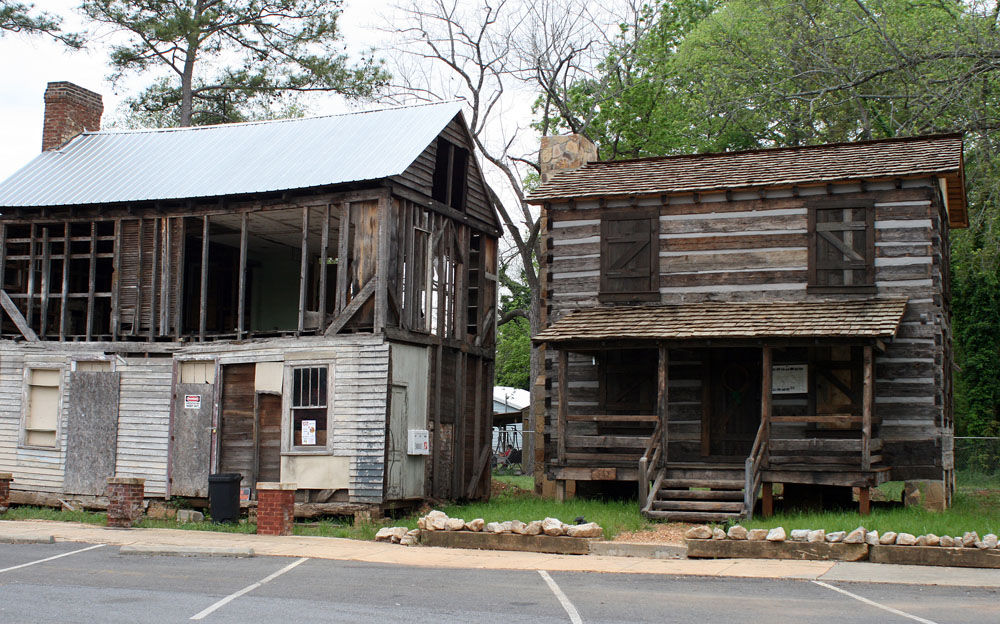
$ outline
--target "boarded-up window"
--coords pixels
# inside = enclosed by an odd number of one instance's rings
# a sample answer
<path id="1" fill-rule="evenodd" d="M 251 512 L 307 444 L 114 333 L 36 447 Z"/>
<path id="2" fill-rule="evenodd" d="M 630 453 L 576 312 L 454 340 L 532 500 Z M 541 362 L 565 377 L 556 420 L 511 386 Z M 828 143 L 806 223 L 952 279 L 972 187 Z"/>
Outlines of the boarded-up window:
<path id="1" fill-rule="evenodd" d="M 113 363 L 109 360 L 78 360 L 75 364 L 75 370 L 78 372 L 113 372 Z"/>
<path id="2" fill-rule="evenodd" d="M 328 368 L 324 366 L 294 368 L 292 372 L 292 397 L 291 410 L 293 430 L 293 445 L 303 447 L 325 447 L 327 440 L 327 427 L 328 397 L 327 386 Z"/>
<path id="3" fill-rule="evenodd" d="M 183 361 L 179 363 L 179 383 L 202 384 L 213 384 L 215 379 L 215 362 L 212 360 L 201 360 L 199 361 Z"/>
<path id="4" fill-rule="evenodd" d="M 810 243 L 809 290 L 815 292 L 874 292 L 874 207 L 872 201 L 833 200 L 810 205 L 809 218 Z"/>
<path id="5" fill-rule="evenodd" d="M 30 369 L 28 373 L 28 383 L 27 402 L 24 429 L 24 443 L 29 446 L 56 447 L 59 409 L 61 371 L 57 369 Z"/>
<path id="6" fill-rule="evenodd" d="M 601 221 L 601 255 L 600 300 L 625 302 L 658 300 L 658 286 L 657 219 L 655 215 L 645 214 L 606 218 Z"/>

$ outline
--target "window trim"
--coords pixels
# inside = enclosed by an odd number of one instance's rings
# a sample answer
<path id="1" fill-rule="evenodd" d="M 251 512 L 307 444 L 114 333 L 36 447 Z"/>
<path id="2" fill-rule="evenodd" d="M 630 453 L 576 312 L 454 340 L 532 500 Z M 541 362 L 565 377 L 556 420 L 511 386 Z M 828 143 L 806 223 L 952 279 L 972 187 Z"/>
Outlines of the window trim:
<path id="1" fill-rule="evenodd" d="M 807 204 L 807 213 L 808 225 L 807 229 L 808 245 L 807 292 L 817 294 L 873 294 L 877 292 L 875 269 L 875 230 L 874 226 L 875 204 L 873 199 L 838 199 L 813 200 Z M 817 211 L 831 209 L 849 209 L 865 209 L 865 230 L 866 240 L 865 259 L 866 283 L 858 285 L 834 285 L 818 284 L 818 258 Z"/>
<path id="2" fill-rule="evenodd" d="M 659 210 L 654 207 L 625 210 L 606 211 L 601 214 L 600 223 L 598 300 L 603 303 L 659 302 L 661 298 L 659 287 L 660 270 L 659 263 Z M 608 260 L 607 245 L 608 230 L 611 223 L 616 222 L 649 220 L 649 235 L 650 271 L 648 289 L 640 291 L 621 292 L 608 290 L 607 261 Z"/>
<path id="3" fill-rule="evenodd" d="M 332 360 L 296 360 L 285 363 L 283 379 L 282 398 L 282 421 L 281 456 L 298 456 L 333 455 L 333 438 L 332 433 L 334 417 L 335 393 L 334 395 L 335 365 Z M 294 369 L 320 368 L 324 366 L 327 370 L 327 436 L 325 445 L 306 446 L 294 445 L 293 392 Z"/>
<path id="4" fill-rule="evenodd" d="M 18 435 L 18 448 L 47 451 L 61 451 L 61 440 L 64 403 L 65 376 L 66 370 L 65 365 L 25 365 L 23 375 L 21 414 Z M 57 387 L 58 391 L 58 397 L 55 422 L 54 439 L 54 444 L 50 446 L 28 444 L 28 424 L 30 404 L 30 392 L 32 371 L 41 370 L 57 371 L 59 380 Z"/>

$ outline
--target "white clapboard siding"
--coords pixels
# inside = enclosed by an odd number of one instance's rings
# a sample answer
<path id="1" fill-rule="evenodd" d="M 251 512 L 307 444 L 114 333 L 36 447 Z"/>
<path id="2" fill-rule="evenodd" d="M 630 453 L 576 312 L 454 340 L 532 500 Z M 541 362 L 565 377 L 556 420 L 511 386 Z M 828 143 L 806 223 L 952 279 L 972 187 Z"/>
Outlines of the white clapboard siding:
<path id="1" fill-rule="evenodd" d="M 172 373 L 173 362 L 171 358 L 129 358 L 116 369 L 121 373 L 116 471 L 118 476 L 144 478 L 146 496 L 165 496 L 169 441 L 169 431 Z"/>

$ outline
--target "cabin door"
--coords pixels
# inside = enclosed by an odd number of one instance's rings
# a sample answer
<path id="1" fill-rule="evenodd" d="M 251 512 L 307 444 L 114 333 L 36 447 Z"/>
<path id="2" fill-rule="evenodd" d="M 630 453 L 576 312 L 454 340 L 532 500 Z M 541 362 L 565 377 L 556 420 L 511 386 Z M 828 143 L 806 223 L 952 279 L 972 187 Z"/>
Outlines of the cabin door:
<path id="1" fill-rule="evenodd" d="M 282 398 L 280 394 L 264 393 L 257 393 L 257 401 L 256 480 L 263 482 L 280 482 L 280 446 L 282 407 Z"/>
<path id="2" fill-rule="evenodd" d="M 702 457 L 717 459 L 745 458 L 751 449 L 760 423 L 761 387 L 761 350 L 754 348 L 731 348 L 722 350 L 713 349 L 708 356 L 708 390 L 703 410 L 701 453 Z"/>
<path id="3" fill-rule="evenodd" d="M 219 473 L 239 473 L 243 476 L 241 487 L 254 487 L 256 474 L 256 421 L 255 363 L 227 365 L 222 367 L 222 376 L 219 447 Z"/>

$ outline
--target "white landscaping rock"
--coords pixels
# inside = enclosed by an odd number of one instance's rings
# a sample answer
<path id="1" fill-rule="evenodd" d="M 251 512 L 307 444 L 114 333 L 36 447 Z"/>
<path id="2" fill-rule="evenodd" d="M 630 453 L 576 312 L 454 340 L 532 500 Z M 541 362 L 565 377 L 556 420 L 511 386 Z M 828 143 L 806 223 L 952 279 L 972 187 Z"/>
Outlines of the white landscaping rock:
<path id="1" fill-rule="evenodd" d="M 897 533 L 892 531 L 888 531 L 879 538 L 879 545 L 889 545 L 894 544 L 897 538 Z"/>
<path id="2" fill-rule="evenodd" d="M 921 536 L 917 536 L 916 541 L 914 545 L 917 546 L 927 546 L 928 544 L 927 536 L 925 535 L 919 535 Z"/>
<path id="3" fill-rule="evenodd" d="M 428 529 L 426 519 L 425 517 L 420 517 L 417 522 L 417 525 L 418 529 L 423 530 L 434 530 L 432 529 Z"/>
<path id="4" fill-rule="evenodd" d="M 445 522 L 445 530 L 452 531 L 460 531 L 464 529 L 466 524 L 464 519 L 454 518 L 448 518 Z"/>
<path id="5" fill-rule="evenodd" d="M 399 543 L 404 546 L 413 546 L 418 543 L 417 536 L 407 535 L 401 539 Z"/>
<path id="6" fill-rule="evenodd" d="M 980 541 L 979 537 L 976 531 L 963 533 L 962 542 L 963 547 L 970 548 L 975 546 L 976 542 Z"/>
<path id="7" fill-rule="evenodd" d="M 829 543 L 841 543 L 846 536 L 846 531 L 836 531 L 826 535 L 826 541 Z"/>
<path id="8" fill-rule="evenodd" d="M 449 520 L 448 516 L 442 514 L 439 516 L 433 516 L 435 517 L 428 516 L 428 520 L 430 525 L 434 530 L 438 531 L 442 531 L 446 530 L 448 520 Z"/>
<path id="9" fill-rule="evenodd" d="M 700 526 L 696 526 L 689 529 L 685 532 L 685 538 L 690 539 L 711 539 L 713 531 L 708 526 L 702 525 Z"/>
<path id="10" fill-rule="evenodd" d="M 500 523 L 492 522 L 485 525 L 484 531 L 488 533 L 499 533 L 503 531 L 500 527 Z"/>
<path id="11" fill-rule="evenodd" d="M 566 534 L 565 533 L 564 525 L 559 519 L 548 517 L 542 521 L 542 529 L 545 534 L 551 536 L 558 536 Z"/>
<path id="12" fill-rule="evenodd" d="M 601 537 L 603 534 L 603 529 L 597 523 L 591 522 L 584 524 L 570 526 L 566 533 L 571 537 L 590 538 Z"/>
<path id="13" fill-rule="evenodd" d="M 940 537 L 940 546 L 945 547 L 955 547 L 955 540 L 950 536 L 945 535 Z"/>
<path id="14" fill-rule="evenodd" d="M 378 530 L 375 536 L 375 542 L 382 542 L 391 541 L 393 536 L 393 529 L 389 527 L 385 527 Z"/>
<path id="15" fill-rule="evenodd" d="M 896 538 L 896 545 L 911 546 L 916 544 L 916 538 L 914 535 L 907 533 L 899 533 Z"/>
<path id="16" fill-rule="evenodd" d="M 766 529 L 751 529 L 748 533 L 748 541 L 764 541 L 767 537 L 770 532 Z"/>
<path id="17" fill-rule="evenodd" d="M 807 541 L 811 543 L 816 543 L 825 542 L 826 537 L 824 528 L 816 530 L 809 531 L 807 538 Z"/>
<path id="18" fill-rule="evenodd" d="M 766 536 L 766 540 L 770 542 L 782 542 L 786 540 L 786 533 L 783 527 L 776 527 L 768 532 Z"/>
<path id="19" fill-rule="evenodd" d="M 790 532 L 790 537 L 791 541 L 802 542 L 806 541 L 810 532 L 808 529 L 795 529 Z"/>
<path id="20" fill-rule="evenodd" d="M 926 546 L 940 546 L 941 538 L 935 534 L 931 533 L 924 536 L 922 536 L 926 538 Z"/>
<path id="21" fill-rule="evenodd" d="M 542 533 L 542 521 L 532 521 L 527 524 L 524 529 L 524 534 L 531 536 L 536 536 Z"/>
<path id="22" fill-rule="evenodd" d="M 879 533 L 876 529 L 875 531 L 868 531 L 865 536 L 865 543 L 866 543 L 872 546 L 876 546 L 879 545 L 880 535 L 879 537 Z"/>
<path id="23" fill-rule="evenodd" d="M 514 520 L 510 521 L 511 532 L 517 534 L 524 534 L 524 530 L 527 525 L 519 520 Z"/>
<path id="24" fill-rule="evenodd" d="M 478 518 L 467 522 L 465 528 L 470 531 L 475 532 L 481 532 L 484 528 L 485 524 L 483 518 Z"/>
<path id="25" fill-rule="evenodd" d="M 728 530 L 727 535 L 728 538 L 734 540 L 747 540 L 748 531 L 740 525 L 734 525 Z"/>
<path id="26" fill-rule="evenodd" d="M 717 528 L 713 528 L 713 532 L 712 537 L 713 540 L 722 540 L 726 539 L 727 535 L 725 531 L 720 528 L 716 527 Z"/>
<path id="27" fill-rule="evenodd" d="M 983 537 L 981 541 L 976 544 L 976 547 L 983 550 L 988 549 L 993 549 L 997 548 L 998 544 L 998 537 L 994 534 L 988 534 Z"/>
<path id="28" fill-rule="evenodd" d="M 846 535 L 843 540 L 843 543 L 848 544 L 861 544 L 865 542 L 866 531 L 864 527 L 859 527 Z"/>
<path id="29" fill-rule="evenodd" d="M 437 510 L 432 510 L 424 517 L 429 519 L 442 518 L 447 518 L 448 516 L 444 512 Z"/>

